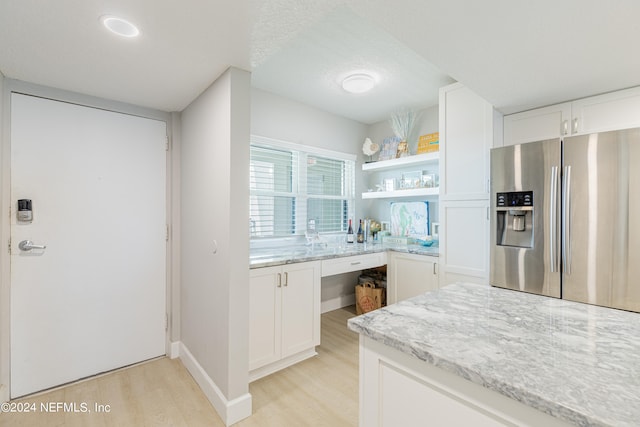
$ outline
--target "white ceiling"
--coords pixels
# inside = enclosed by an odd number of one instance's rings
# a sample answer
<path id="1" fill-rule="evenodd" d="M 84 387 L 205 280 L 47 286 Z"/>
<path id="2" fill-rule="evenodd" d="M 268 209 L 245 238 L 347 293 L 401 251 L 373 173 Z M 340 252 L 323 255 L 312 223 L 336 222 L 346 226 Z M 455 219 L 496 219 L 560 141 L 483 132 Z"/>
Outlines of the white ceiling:
<path id="1" fill-rule="evenodd" d="M 388 34 L 362 18 L 346 7 L 339 7 L 309 26 L 305 28 L 279 50 L 255 66 L 252 75 L 252 84 L 256 87 L 365 123 L 372 123 L 388 119 L 390 111 L 404 107 L 419 109 L 438 104 L 438 89 L 454 81 L 425 59 Z M 342 90 L 341 81 L 353 72 L 366 72 L 375 76 L 378 81 L 374 89 L 364 94 L 352 94 Z"/>
<path id="2" fill-rule="evenodd" d="M 7 77 L 166 111 L 181 111 L 230 65 L 252 71 L 254 86 L 366 123 L 382 120 L 400 106 L 419 108 L 437 104 L 437 87 L 457 79 L 507 113 L 629 87 L 640 85 L 640 58 L 636 46 L 640 36 L 640 3 L 636 0 L 576 0 L 521 2 L 505 0 L 299 0 L 196 0 L 168 1 L 146 0 L 0 0 L 0 71 Z M 370 68 L 380 74 L 381 83 L 368 95 L 348 96 L 338 88 L 340 77 L 351 69 Z M 102 29 L 98 19 L 103 14 L 119 15 L 138 23 L 143 35 L 135 40 L 120 39 Z"/>

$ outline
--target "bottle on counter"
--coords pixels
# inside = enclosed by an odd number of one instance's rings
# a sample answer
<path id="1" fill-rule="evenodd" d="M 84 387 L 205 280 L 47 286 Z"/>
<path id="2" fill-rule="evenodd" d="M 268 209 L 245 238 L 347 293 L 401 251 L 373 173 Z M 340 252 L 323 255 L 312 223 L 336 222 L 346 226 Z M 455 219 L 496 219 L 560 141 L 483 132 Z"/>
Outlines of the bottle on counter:
<path id="1" fill-rule="evenodd" d="M 371 220 L 369 219 L 365 219 L 363 223 L 364 227 L 364 231 L 363 229 L 364 235 L 364 242 L 367 242 L 371 240 L 370 233 L 370 224 Z"/>
<path id="2" fill-rule="evenodd" d="M 347 243 L 354 243 L 354 234 L 352 226 L 352 221 L 353 220 L 349 219 L 349 223 L 347 233 L 347 240 L 346 238 Z"/>
<path id="3" fill-rule="evenodd" d="M 360 219 L 359 222 L 359 227 L 357 233 L 357 242 L 360 243 L 364 243 L 364 236 L 362 219 Z"/>

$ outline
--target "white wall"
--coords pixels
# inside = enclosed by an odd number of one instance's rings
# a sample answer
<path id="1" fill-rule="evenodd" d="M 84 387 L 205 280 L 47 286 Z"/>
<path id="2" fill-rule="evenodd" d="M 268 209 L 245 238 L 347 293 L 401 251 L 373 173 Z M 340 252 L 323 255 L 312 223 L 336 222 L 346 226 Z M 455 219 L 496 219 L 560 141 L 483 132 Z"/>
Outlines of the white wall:
<path id="1" fill-rule="evenodd" d="M 9 256 L 7 251 L 2 250 L 3 254 L 0 259 L 0 361 L 10 361 L 10 289 Z M 0 72 L 0 187 L 2 194 L 0 201 L 0 212 L 8 212 L 9 194 L 8 188 L 9 176 L 9 154 L 4 140 L 9 137 L 9 118 L 7 113 L 8 99 L 5 93 L 5 78 Z M 0 362 L 0 402 L 8 401 L 10 396 L 9 384 L 10 378 L 10 363 Z M 7 242 L 10 236 L 9 223 L 6 219 L 0 222 L 2 228 L 0 234 L 2 242 Z"/>
<path id="2" fill-rule="evenodd" d="M 253 88 L 251 92 L 251 133 L 257 135 L 310 146 L 318 147 L 341 152 L 362 155 L 360 148 L 366 135 L 368 126 L 359 122 L 335 115 L 272 93 Z"/>
<path id="3" fill-rule="evenodd" d="M 264 91 L 254 88 L 251 93 L 252 99 L 251 112 L 251 134 L 289 142 L 357 155 L 356 174 L 356 190 L 355 219 L 363 217 L 359 195 L 364 187 L 360 172 L 364 157 L 361 148 L 367 134 L 368 126 L 362 123 L 329 113 L 319 109 Z"/>
<path id="4" fill-rule="evenodd" d="M 170 209 L 171 227 L 170 231 L 171 235 L 171 245 L 170 268 L 169 272 L 172 284 L 168 298 L 170 302 L 170 345 L 174 343 L 179 343 L 181 338 L 180 334 L 181 328 L 180 320 L 181 294 L 180 284 L 181 278 L 181 144 L 181 113 L 177 112 L 173 112 L 170 117 L 171 141 L 170 159 L 168 179 L 169 179 L 168 185 L 170 189 Z M 176 357 L 178 353 L 175 348 L 170 348 L 168 354 L 172 357 Z"/>
<path id="5" fill-rule="evenodd" d="M 181 343 L 193 358 L 181 353 L 181 357 L 222 417 L 229 424 L 250 414 L 250 397 L 248 393 L 248 316 L 249 246 L 247 237 L 248 221 L 250 86 L 250 74 L 231 67 L 188 107 L 182 113 L 181 158 Z M 236 403 L 242 407 L 239 414 L 235 407 Z M 245 413 L 247 400 L 249 413 Z"/>
<path id="6" fill-rule="evenodd" d="M 409 143 L 411 154 L 415 154 L 417 148 L 418 136 L 430 133 L 438 132 L 439 126 L 439 108 L 437 105 L 420 111 L 418 119 L 409 139 Z M 372 140 L 374 142 L 381 144 L 385 138 L 394 135 L 390 125 L 389 120 L 384 120 L 370 125 L 368 130 L 369 136 Z"/>
<path id="7" fill-rule="evenodd" d="M 434 106 L 421 111 L 416 124 L 409 139 L 410 153 L 415 155 L 417 148 L 417 143 L 420 135 L 438 132 L 439 126 L 439 106 Z M 363 210 L 371 217 L 382 220 L 388 221 L 390 216 L 390 200 L 376 200 L 374 199 L 363 202 Z M 388 120 L 371 124 L 368 130 L 369 137 L 376 143 L 381 144 L 385 138 L 394 135 Z M 430 202 L 430 220 L 435 223 L 438 219 L 438 202 Z M 371 179 L 375 181 L 380 174 L 372 174 Z M 369 181 L 369 185 L 375 190 L 374 183 Z"/>

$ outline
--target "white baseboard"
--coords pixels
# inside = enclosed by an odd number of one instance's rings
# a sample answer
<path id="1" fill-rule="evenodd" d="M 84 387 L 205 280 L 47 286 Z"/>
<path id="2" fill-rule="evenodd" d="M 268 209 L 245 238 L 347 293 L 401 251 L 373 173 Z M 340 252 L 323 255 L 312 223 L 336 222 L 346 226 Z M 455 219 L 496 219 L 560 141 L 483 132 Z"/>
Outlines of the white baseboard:
<path id="1" fill-rule="evenodd" d="M 349 295 L 345 295 L 335 298 L 321 302 L 321 313 L 324 313 L 352 305 L 355 305 L 355 294 L 351 294 Z"/>
<path id="2" fill-rule="evenodd" d="M 184 365 L 193 377 L 225 424 L 229 426 L 245 418 L 249 417 L 252 413 L 252 398 L 251 394 L 247 393 L 233 400 L 227 400 L 223 393 L 209 376 L 183 343 L 180 343 L 179 350 L 179 356 Z"/>
<path id="3" fill-rule="evenodd" d="M 182 344 L 178 341 L 174 342 L 170 342 L 170 346 L 169 353 L 168 355 L 170 359 L 174 359 L 179 357 L 180 353 L 180 344 Z"/>
<path id="4" fill-rule="evenodd" d="M 249 383 L 286 368 L 309 358 L 316 356 L 317 354 L 314 346 L 313 348 L 308 349 L 292 355 L 278 361 L 259 368 L 257 368 L 249 372 Z"/>

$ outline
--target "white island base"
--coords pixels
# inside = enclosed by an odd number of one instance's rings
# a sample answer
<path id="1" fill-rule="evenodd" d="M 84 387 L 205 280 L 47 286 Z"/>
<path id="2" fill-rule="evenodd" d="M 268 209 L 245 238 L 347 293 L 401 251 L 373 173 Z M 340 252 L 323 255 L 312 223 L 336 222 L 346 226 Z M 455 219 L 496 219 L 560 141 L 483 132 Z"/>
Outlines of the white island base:
<path id="1" fill-rule="evenodd" d="M 488 426 L 540 426 L 551 427 L 572 425 L 480 385 L 453 374 L 365 336 L 360 334 L 360 427 L 463 426 L 483 427 Z"/>

